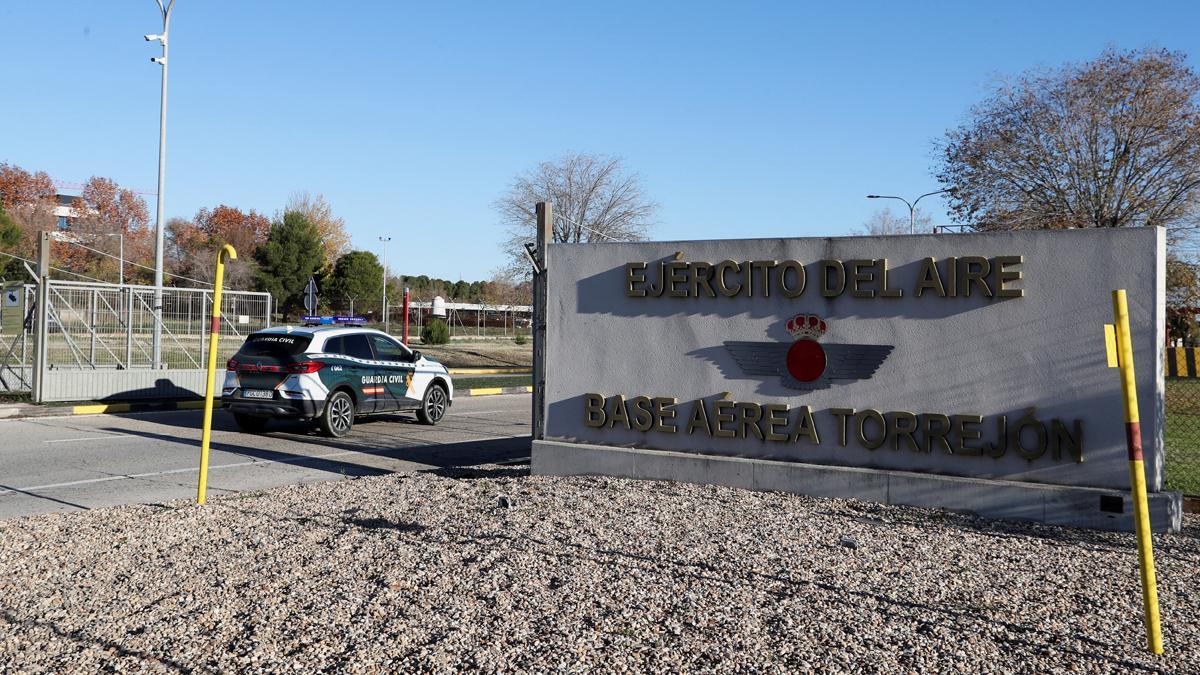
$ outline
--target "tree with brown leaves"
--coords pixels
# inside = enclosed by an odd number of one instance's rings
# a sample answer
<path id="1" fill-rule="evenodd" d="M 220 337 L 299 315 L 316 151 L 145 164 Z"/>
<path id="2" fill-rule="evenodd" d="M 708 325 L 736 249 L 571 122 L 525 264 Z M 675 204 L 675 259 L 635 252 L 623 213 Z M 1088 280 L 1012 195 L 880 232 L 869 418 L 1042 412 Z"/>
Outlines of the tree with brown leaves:
<path id="1" fill-rule="evenodd" d="M 212 283 L 217 251 L 225 244 L 231 244 L 239 253 L 238 259 L 226 262 L 226 282 L 232 288 L 245 288 L 252 283 L 257 269 L 253 254 L 266 239 L 270 230 L 270 220 L 252 209 L 247 212 L 223 204 L 211 209 L 201 208 L 192 220 L 176 218 L 170 220 L 167 225 L 168 247 L 171 274 Z M 185 285 L 192 285 L 184 280 Z"/>
<path id="2" fill-rule="evenodd" d="M 984 229 L 1151 226 L 1193 226 L 1200 188 L 1200 79 L 1180 52 L 1148 49 L 1131 51 L 1106 50 L 1096 61 L 1025 73 L 1000 85 L 992 95 L 972 109 L 967 123 L 948 132 L 942 147 L 937 177 L 949 190 L 949 201 L 956 220 Z"/>
<path id="3" fill-rule="evenodd" d="M 54 246 L 55 255 L 65 268 L 96 278 L 117 280 L 120 263 L 118 257 L 122 238 L 124 243 L 126 281 L 148 283 L 152 281 L 152 271 L 136 265 L 153 266 L 153 233 L 149 227 L 149 212 L 145 200 L 127 188 L 121 188 L 114 180 L 94 175 L 86 181 L 79 197 L 72 201 L 72 214 L 67 231 Z M 91 251 L 76 244 L 81 244 L 95 250 Z"/>
<path id="4" fill-rule="evenodd" d="M 4 234 L 0 238 L 0 250 L 28 259 L 34 259 L 38 231 L 52 228 L 55 223 L 54 211 L 56 189 L 50 177 L 44 172 L 30 172 L 15 165 L 0 162 L 0 211 L 5 211 L 7 224 L 3 226 Z M 0 277 L 10 280 L 27 280 L 27 273 L 19 260 L 5 256 L 0 256 Z"/>
<path id="5" fill-rule="evenodd" d="M 20 206 L 47 200 L 53 200 L 56 193 L 55 187 L 49 175 L 41 171 L 32 173 L 17 166 L 4 163 L 0 163 L 0 206 L 11 213 Z"/>

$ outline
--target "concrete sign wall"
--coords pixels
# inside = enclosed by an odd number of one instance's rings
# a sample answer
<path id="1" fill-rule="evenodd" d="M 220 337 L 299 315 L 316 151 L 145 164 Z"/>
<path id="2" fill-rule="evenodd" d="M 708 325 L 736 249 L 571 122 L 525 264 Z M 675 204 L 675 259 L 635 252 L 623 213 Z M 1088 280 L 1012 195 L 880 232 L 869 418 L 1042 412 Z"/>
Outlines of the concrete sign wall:
<path id="1" fill-rule="evenodd" d="M 1129 295 L 1148 484 L 1155 493 L 1162 489 L 1162 360 L 1164 339 L 1165 243 L 1161 229 L 1138 228 L 947 235 L 552 245 L 548 253 L 546 440 L 559 444 L 627 448 L 1078 487 L 1127 489 L 1129 485 L 1119 378 L 1106 364 L 1102 325 L 1112 322 L 1111 290 L 1124 287 Z M 574 473 L 566 455 L 535 446 L 535 470 Z"/>

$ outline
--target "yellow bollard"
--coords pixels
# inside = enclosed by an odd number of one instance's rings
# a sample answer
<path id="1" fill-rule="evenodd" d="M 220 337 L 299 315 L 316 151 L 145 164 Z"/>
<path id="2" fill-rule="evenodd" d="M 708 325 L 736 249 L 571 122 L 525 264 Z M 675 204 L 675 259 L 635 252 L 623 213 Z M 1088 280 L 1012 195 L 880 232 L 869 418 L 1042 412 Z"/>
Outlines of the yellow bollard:
<path id="1" fill-rule="evenodd" d="M 207 367 L 207 382 L 204 405 L 201 453 L 198 484 L 197 501 L 201 505 L 205 503 L 206 497 L 214 393 L 221 310 L 221 300 L 225 260 L 237 259 L 236 249 L 229 245 L 224 245 L 218 253 L 215 275 L 212 314 Z"/>
<path id="2" fill-rule="evenodd" d="M 1148 510 L 1138 406 L 1136 393 L 1134 364 L 1126 293 L 1124 289 L 1112 291 L 1115 325 L 1112 335 L 1116 343 L 1116 365 L 1119 369 L 1122 385 L 1126 424 L 1126 432 L 1141 579 L 1145 623 L 1150 651 L 1158 655 L 1163 652 L 1152 543 Z M 1109 365 L 1114 365 L 1110 354 Z"/>

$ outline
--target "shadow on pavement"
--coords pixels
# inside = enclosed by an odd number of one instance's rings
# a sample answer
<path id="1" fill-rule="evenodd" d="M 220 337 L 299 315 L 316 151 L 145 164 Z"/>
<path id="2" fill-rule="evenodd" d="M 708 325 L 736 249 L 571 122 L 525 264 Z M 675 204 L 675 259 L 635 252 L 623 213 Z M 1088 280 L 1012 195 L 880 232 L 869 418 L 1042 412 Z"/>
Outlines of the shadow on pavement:
<path id="1" fill-rule="evenodd" d="M 396 446 L 397 439 L 391 438 L 388 447 L 359 445 L 322 437 L 305 437 L 289 436 L 288 440 L 336 450 L 337 459 L 327 455 L 308 455 L 220 442 L 211 442 L 211 451 L 230 454 L 254 460 L 303 467 L 348 476 L 381 475 L 393 472 L 388 469 L 350 460 L 350 456 L 359 455 L 365 458 L 381 458 L 409 462 L 442 468 L 465 467 L 524 459 L 529 456 L 531 440 L 529 436 L 447 443 L 418 443 Z M 200 441 L 166 434 L 126 428 L 111 428 L 107 430 L 144 438 L 199 448 Z M 212 463 L 217 466 L 227 460 L 213 458 Z M 260 436 L 247 435 L 249 441 Z"/>
<path id="2" fill-rule="evenodd" d="M 44 494 L 37 493 L 6 485 L 0 483 L 0 495 L 6 493 L 12 493 L 19 494 L 60 504 L 83 510 L 87 510 L 89 507 L 79 504 L 48 496 Z"/>

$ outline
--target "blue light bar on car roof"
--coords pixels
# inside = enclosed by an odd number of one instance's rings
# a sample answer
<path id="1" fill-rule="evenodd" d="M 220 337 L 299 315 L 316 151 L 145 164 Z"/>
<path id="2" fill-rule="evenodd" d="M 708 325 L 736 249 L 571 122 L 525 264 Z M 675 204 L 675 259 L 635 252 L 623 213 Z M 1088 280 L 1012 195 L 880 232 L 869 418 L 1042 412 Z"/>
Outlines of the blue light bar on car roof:
<path id="1" fill-rule="evenodd" d="M 353 325 L 366 323 L 366 318 L 359 316 L 325 316 L 303 315 L 301 319 L 302 324 L 306 326 L 329 325 Z"/>

